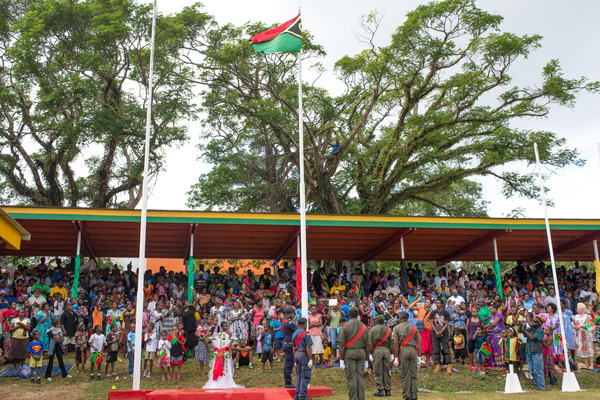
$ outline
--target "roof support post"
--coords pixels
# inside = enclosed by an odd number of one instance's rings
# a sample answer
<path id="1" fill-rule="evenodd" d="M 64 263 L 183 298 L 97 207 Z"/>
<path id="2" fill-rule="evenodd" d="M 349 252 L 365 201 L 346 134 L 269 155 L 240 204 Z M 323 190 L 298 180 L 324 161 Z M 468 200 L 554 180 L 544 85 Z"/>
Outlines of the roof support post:
<path id="1" fill-rule="evenodd" d="M 275 254 L 271 258 L 271 264 L 274 266 L 282 259 L 286 252 L 290 249 L 294 242 L 298 240 L 298 245 L 300 244 L 298 238 L 300 231 L 300 227 L 298 226 L 291 232 L 286 240 L 280 247 Z M 298 258 L 300 255 L 298 252 Z"/>
<path id="2" fill-rule="evenodd" d="M 72 221 L 74 226 L 78 231 L 81 236 L 81 238 L 89 256 L 97 262 L 97 257 L 90 240 L 86 229 L 86 225 L 84 221 Z M 80 242 L 78 238 L 78 249 L 77 253 L 81 255 L 80 248 Z"/>

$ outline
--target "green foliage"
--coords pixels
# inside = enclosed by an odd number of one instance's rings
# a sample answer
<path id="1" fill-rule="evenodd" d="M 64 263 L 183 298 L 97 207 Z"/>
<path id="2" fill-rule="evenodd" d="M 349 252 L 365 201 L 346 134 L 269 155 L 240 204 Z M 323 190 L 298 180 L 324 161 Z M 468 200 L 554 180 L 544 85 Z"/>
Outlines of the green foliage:
<path id="1" fill-rule="evenodd" d="M 0 21 L 1 61 L 4 68 L 0 69 L 0 112 L 4 115 L 0 124 L 0 171 L 1 193 L 10 199 L 10 204 L 27 204 L 45 206 L 79 206 L 133 208 L 139 201 L 141 194 L 150 51 L 149 45 L 152 13 L 152 5 L 141 5 L 132 0 L 20 0 L 15 2 L 2 0 L 0 6 L 3 12 Z M 164 167 L 164 148 L 183 144 L 187 140 L 186 129 L 179 121 L 195 119 L 196 109 L 193 98 L 190 68 L 180 60 L 191 43 L 200 39 L 204 30 L 212 20 L 195 5 L 171 16 L 158 15 L 154 70 L 155 74 L 151 142 L 150 176 L 155 177 Z M 73 167 L 82 160 L 86 168 L 82 174 Z"/>
<path id="2" fill-rule="evenodd" d="M 551 132 L 516 129 L 511 122 L 521 118 L 545 118 L 553 104 L 573 108 L 578 92 L 598 92 L 599 83 L 564 77 L 557 60 L 551 60 L 541 72 L 542 85 L 519 87 L 511 85 L 510 66 L 541 46 L 540 35 L 517 35 L 499 30 L 503 18 L 478 8 L 473 0 L 447 0 L 421 5 L 407 15 L 405 22 L 393 32 L 390 46 L 376 47 L 371 40 L 381 19 L 373 12 L 363 17 L 366 48 L 353 56 L 345 56 L 336 62 L 334 72 L 344 91 L 335 95 L 314 84 L 304 83 L 305 176 L 308 208 L 313 212 L 339 213 L 486 216 L 486 202 L 481 196 L 481 186 L 472 179 L 479 176 L 494 176 L 502 182 L 504 195 L 540 199 L 532 173 L 526 169 L 505 169 L 519 163 L 532 164 L 535 160 L 533 144 L 538 143 L 542 163 L 554 169 L 572 165 L 583 166 L 577 151 L 566 147 L 565 140 Z M 202 159 L 215 165 L 211 171 L 202 175 L 189 193 L 188 206 L 250 211 L 298 211 L 298 108 L 295 55 L 283 53 L 266 56 L 253 52 L 245 38 L 268 27 L 261 24 L 249 24 L 242 27 L 227 26 L 214 28 L 208 38 L 203 60 L 198 65 L 198 80 L 205 85 L 202 107 L 207 114 L 200 148 Z M 305 34 L 303 59 L 315 63 L 325 55 L 309 34 Z M 341 153 L 334 157 L 330 155 L 330 142 L 341 141 Z"/>

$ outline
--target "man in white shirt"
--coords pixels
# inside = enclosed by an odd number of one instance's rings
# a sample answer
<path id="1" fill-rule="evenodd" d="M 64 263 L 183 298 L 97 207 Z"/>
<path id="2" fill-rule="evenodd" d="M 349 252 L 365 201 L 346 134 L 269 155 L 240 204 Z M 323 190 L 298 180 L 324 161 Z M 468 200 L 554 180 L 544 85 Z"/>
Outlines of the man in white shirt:
<path id="1" fill-rule="evenodd" d="M 451 295 L 448 299 L 448 302 L 452 301 L 453 302 L 452 304 L 456 306 L 456 305 L 460 306 L 465 300 L 463 297 L 458 295 L 458 291 L 455 289 L 453 289 L 452 292 L 452 297 Z"/>
<path id="2" fill-rule="evenodd" d="M 444 288 L 449 285 L 448 284 L 448 280 L 446 276 L 445 275 L 445 269 L 443 268 L 439 271 L 439 275 L 434 278 L 434 286 L 436 290 L 441 287 L 442 287 L 442 280 L 444 283 L 443 288 Z"/>
<path id="3" fill-rule="evenodd" d="M 593 292 L 589 291 L 589 285 L 587 284 L 585 284 L 580 292 L 580 299 L 590 298 L 588 299 L 588 303 L 591 304 L 595 299 Z"/>
<path id="4" fill-rule="evenodd" d="M 32 308 L 33 314 L 35 317 L 38 314 L 43 304 L 47 302 L 45 298 L 45 297 L 40 294 L 40 288 L 35 288 L 32 296 L 28 298 L 28 301 Z"/>

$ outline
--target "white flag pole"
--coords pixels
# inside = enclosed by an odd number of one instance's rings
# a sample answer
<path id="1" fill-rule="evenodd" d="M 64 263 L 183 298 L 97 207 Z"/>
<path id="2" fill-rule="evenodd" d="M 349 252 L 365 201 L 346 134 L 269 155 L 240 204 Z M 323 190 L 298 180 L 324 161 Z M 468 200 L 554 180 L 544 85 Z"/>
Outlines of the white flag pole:
<path id="1" fill-rule="evenodd" d="M 146 241 L 147 208 L 148 194 L 149 154 L 153 87 L 153 71 L 157 5 L 156 0 L 154 0 L 153 11 L 151 41 L 151 47 L 149 71 L 148 86 L 148 101 L 146 105 L 147 110 L 145 140 L 144 166 L 142 190 L 142 205 L 141 222 L 140 239 L 139 260 L 136 305 L 136 322 L 134 361 L 133 386 L 133 390 L 140 390 L 141 366 L 142 340 L 142 332 L 143 288 L 143 283 L 146 267 L 146 257 L 145 253 Z"/>
<path id="2" fill-rule="evenodd" d="M 307 267 L 307 255 L 306 232 L 306 210 L 305 187 L 304 156 L 303 114 L 302 76 L 301 57 L 302 51 L 298 52 L 298 84 L 299 106 L 299 114 L 298 118 L 299 130 L 299 151 L 300 207 L 300 227 L 301 269 L 302 289 L 301 300 L 302 316 L 306 318 L 308 315 L 308 300 Z M 301 11 L 299 7 L 299 15 Z"/>
<path id="3" fill-rule="evenodd" d="M 537 143 L 534 143 L 537 170 L 538 174 L 540 190 L 543 205 L 549 250 L 555 290 L 555 302 L 557 306 L 559 317 L 559 322 L 562 340 L 566 371 L 563 376 L 562 389 L 563 391 L 568 392 L 579 391 L 580 389 L 578 382 L 570 367 L 565 331 L 562 309 L 560 302 L 558 282 L 554 255 L 547 208 L 544 184 L 541 171 L 541 166 Z"/>

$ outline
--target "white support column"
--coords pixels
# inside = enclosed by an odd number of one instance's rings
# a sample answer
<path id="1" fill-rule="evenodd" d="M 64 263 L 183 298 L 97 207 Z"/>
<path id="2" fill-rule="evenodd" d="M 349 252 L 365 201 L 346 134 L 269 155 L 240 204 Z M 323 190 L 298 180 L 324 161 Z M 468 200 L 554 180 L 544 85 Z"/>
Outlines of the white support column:
<path id="1" fill-rule="evenodd" d="M 400 238 L 401 255 L 401 259 L 403 260 L 405 259 L 405 255 L 404 244 L 403 238 Z"/>
<path id="2" fill-rule="evenodd" d="M 595 259 L 600 259 L 599 257 L 598 244 L 597 240 L 593 240 L 593 245 L 594 249 Z"/>
<path id="3" fill-rule="evenodd" d="M 82 234 L 80 230 L 78 232 L 77 248 L 76 251 L 76 255 L 80 255 L 81 253 L 81 244 Z"/>
<path id="4" fill-rule="evenodd" d="M 499 260 L 497 244 L 497 240 L 495 239 L 493 239 L 494 253 L 496 262 L 498 260 Z"/>

